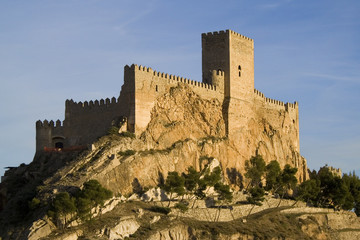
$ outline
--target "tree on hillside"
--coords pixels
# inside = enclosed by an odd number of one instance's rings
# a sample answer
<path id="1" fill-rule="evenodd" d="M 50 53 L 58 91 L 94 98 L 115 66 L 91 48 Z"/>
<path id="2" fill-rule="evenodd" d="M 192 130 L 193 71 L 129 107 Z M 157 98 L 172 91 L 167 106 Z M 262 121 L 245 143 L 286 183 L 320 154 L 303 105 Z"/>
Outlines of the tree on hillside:
<path id="1" fill-rule="evenodd" d="M 79 216 L 83 219 L 86 219 L 91 218 L 91 209 L 99 205 L 102 206 L 106 200 L 112 197 L 113 193 L 109 190 L 103 187 L 102 186 L 97 180 L 89 180 L 83 184 L 83 188 L 78 194 L 76 204 L 77 202 L 77 208 Z"/>
<path id="2" fill-rule="evenodd" d="M 207 188 L 207 185 L 203 178 L 200 178 L 197 186 L 194 191 L 195 198 L 196 198 L 194 202 L 193 203 L 192 208 L 194 207 L 196 199 L 204 199 L 206 197 L 206 193 L 205 192 Z"/>
<path id="3" fill-rule="evenodd" d="M 169 172 L 167 177 L 163 186 L 164 191 L 171 194 L 170 195 L 169 199 L 168 208 L 170 205 L 170 201 L 172 200 L 172 196 L 174 192 L 175 193 L 179 196 L 185 194 L 185 189 L 184 187 L 185 181 L 184 177 L 179 175 L 178 172 L 174 171 L 173 172 Z"/>
<path id="4" fill-rule="evenodd" d="M 190 166 L 187 170 L 187 173 L 183 173 L 182 175 L 183 175 L 185 181 L 184 182 L 185 189 L 186 189 L 188 193 L 193 194 L 194 192 L 197 188 L 199 184 L 200 174 L 200 173 L 196 171 L 194 167 Z"/>
<path id="5" fill-rule="evenodd" d="M 217 192 L 219 201 L 221 203 L 218 208 L 218 214 L 217 219 L 215 214 L 215 218 L 217 222 L 218 218 L 219 220 L 221 208 L 224 203 L 228 203 L 232 201 L 233 196 L 232 192 L 230 190 L 230 186 L 222 183 L 220 182 L 219 182 L 214 185 L 214 190 Z"/>
<path id="6" fill-rule="evenodd" d="M 200 179 L 200 172 L 198 172 L 191 166 L 187 169 L 187 173 L 184 173 L 182 174 L 185 180 L 184 183 L 185 188 L 188 193 L 194 195 L 195 197 L 194 201 L 192 205 L 192 209 L 194 207 L 196 200 L 196 199 L 200 199 L 204 197 L 204 190 L 206 189 L 206 185 L 203 180 Z"/>
<path id="7" fill-rule="evenodd" d="M 210 173 L 210 169 L 206 169 L 205 173 L 203 173 L 203 176 L 199 178 L 198 187 L 196 191 L 195 192 L 195 196 L 200 199 L 202 199 L 206 197 L 208 192 L 209 191 L 211 187 L 213 187 L 218 183 L 221 181 L 221 169 L 218 165 L 218 167 L 215 167 Z"/>
<path id="8" fill-rule="evenodd" d="M 246 174 L 245 172 L 245 177 L 250 180 L 248 185 L 247 186 L 246 190 L 250 186 L 261 186 L 261 181 L 262 177 L 264 174 L 266 166 L 265 162 L 260 154 L 252 157 L 251 156 L 250 160 L 246 160 L 245 164 L 245 168 Z"/>
<path id="9" fill-rule="evenodd" d="M 342 178 L 344 182 L 348 189 L 349 195 L 351 195 L 351 197 L 347 196 L 345 202 L 346 200 L 346 206 L 343 207 L 346 207 L 344 208 L 349 210 L 354 209 L 355 212 L 359 217 L 360 213 L 360 181 L 358 176 L 356 176 L 355 172 L 347 174 L 344 174 Z"/>
<path id="10" fill-rule="evenodd" d="M 49 215 L 54 218 L 57 222 L 58 227 L 60 225 L 63 227 L 65 227 L 67 223 L 67 215 L 74 213 L 76 211 L 75 200 L 75 199 L 70 197 L 70 195 L 66 192 L 61 192 L 57 194 L 53 200 L 52 204 L 51 209 L 49 212 Z M 64 225 L 62 225 L 61 218 L 64 218 Z"/>
<path id="11" fill-rule="evenodd" d="M 296 174 L 298 169 L 294 167 L 294 168 L 292 167 L 288 164 L 286 164 L 281 174 L 280 175 L 281 181 L 285 187 L 285 191 L 286 190 L 294 189 L 297 183 L 297 179 L 295 175 Z"/>
<path id="12" fill-rule="evenodd" d="M 258 186 L 256 186 L 249 189 L 249 194 L 251 194 L 247 197 L 247 201 L 254 206 L 250 209 L 250 210 L 247 216 L 248 217 L 251 213 L 254 207 L 257 206 L 261 206 L 265 198 L 264 197 L 265 193 L 264 189 Z"/>
<path id="13" fill-rule="evenodd" d="M 91 210 L 94 205 L 92 201 L 90 199 L 81 197 L 80 197 L 76 198 L 77 213 L 79 217 L 83 220 L 86 220 L 91 219 Z"/>
<path id="14" fill-rule="evenodd" d="M 333 207 L 334 209 L 338 209 L 343 206 L 344 202 L 345 204 L 345 199 L 347 195 L 348 190 L 345 184 L 342 179 L 338 176 L 334 176 L 334 174 L 327 168 L 322 168 L 318 173 L 318 178 L 320 182 L 320 186 L 321 190 L 319 198 L 319 202 L 321 206 L 326 207 Z"/>
<path id="15" fill-rule="evenodd" d="M 295 175 L 297 171 L 297 168 L 294 168 L 292 167 L 288 164 L 286 164 L 279 177 L 279 186 L 281 186 L 277 189 L 277 193 L 278 193 L 281 195 L 280 200 L 278 206 L 279 207 L 281 203 L 281 201 L 287 193 L 289 190 L 293 190 L 296 186 L 297 182 L 297 179 Z"/>
<path id="16" fill-rule="evenodd" d="M 218 166 L 213 169 L 211 173 L 208 168 L 208 172 L 206 173 L 205 174 L 203 178 L 205 184 L 209 187 L 214 187 L 221 179 L 221 168 Z"/>
<path id="17" fill-rule="evenodd" d="M 96 180 L 89 180 L 83 184 L 83 188 L 80 192 L 79 197 L 81 197 L 89 199 L 93 202 L 94 205 L 103 205 L 105 200 L 106 200 L 112 197 L 113 193 L 109 190 L 105 188 Z"/>
<path id="18" fill-rule="evenodd" d="M 320 192 L 320 181 L 316 179 L 310 179 L 301 183 L 297 188 L 297 193 L 296 200 L 300 200 L 304 201 L 308 204 L 310 203 L 311 205 L 316 206 L 317 206 L 317 203 Z"/>
<path id="19" fill-rule="evenodd" d="M 303 200 L 315 206 L 324 207 L 331 207 L 335 209 L 354 210 L 358 216 L 360 213 L 360 181 L 358 177 L 353 173 L 348 174 L 344 174 L 342 178 L 336 175 L 327 167 L 322 167 L 318 172 L 314 171 L 309 172 L 310 180 L 305 181 L 297 187 L 297 193 L 296 200 Z"/>
<path id="20" fill-rule="evenodd" d="M 279 178 L 281 174 L 281 169 L 279 164 L 278 161 L 274 160 L 267 164 L 266 167 L 266 176 L 265 174 L 266 183 L 265 190 L 269 191 L 273 191 L 276 190 L 279 185 L 278 182 L 279 182 Z"/>

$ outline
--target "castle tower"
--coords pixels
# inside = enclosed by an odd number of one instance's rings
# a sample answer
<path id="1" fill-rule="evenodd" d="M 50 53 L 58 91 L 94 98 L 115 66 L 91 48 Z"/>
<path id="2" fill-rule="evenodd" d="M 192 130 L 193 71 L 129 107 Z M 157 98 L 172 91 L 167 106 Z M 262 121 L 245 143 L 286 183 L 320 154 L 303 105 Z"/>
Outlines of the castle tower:
<path id="1" fill-rule="evenodd" d="M 220 70 L 225 72 L 224 96 L 243 100 L 252 98 L 254 89 L 254 45 L 253 40 L 230 30 L 224 31 L 202 34 L 202 60 L 203 82 L 213 84 L 212 77 L 212 70 Z"/>
<path id="2" fill-rule="evenodd" d="M 217 79 L 214 78 L 213 70 L 220 70 L 224 72 L 224 82 L 223 86 L 224 90 L 223 116 L 226 123 L 226 130 L 229 135 L 238 129 L 242 129 L 247 126 L 247 121 L 252 115 L 252 109 L 254 86 L 254 44 L 253 40 L 230 30 L 224 31 L 202 34 L 202 58 L 203 82 L 215 85 L 219 84 Z"/>

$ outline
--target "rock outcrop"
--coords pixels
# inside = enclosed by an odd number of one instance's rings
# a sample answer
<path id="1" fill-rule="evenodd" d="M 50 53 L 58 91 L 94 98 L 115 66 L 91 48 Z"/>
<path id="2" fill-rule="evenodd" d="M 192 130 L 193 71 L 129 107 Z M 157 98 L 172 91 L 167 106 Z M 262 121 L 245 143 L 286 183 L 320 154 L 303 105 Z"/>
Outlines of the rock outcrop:
<path id="1" fill-rule="evenodd" d="M 45 182 L 48 186 L 53 181 L 59 186 L 73 185 L 79 186 L 88 179 L 96 179 L 103 185 L 116 193 L 127 194 L 132 192 L 134 182 L 138 183 L 143 187 L 149 187 L 156 186 L 161 180 L 165 179 L 169 171 L 185 172 L 188 167 L 192 166 L 199 171 L 206 164 L 209 157 L 213 157 L 219 160 L 225 176 L 229 183 L 243 182 L 244 167 L 245 161 L 257 153 L 262 155 L 266 162 L 277 159 L 282 167 L 287 164 L 298 168 L 298 178 L 303 181 L 307 176 L 307 168 L 306 161 L 299 153 L 295 151 L 296 147 L 291 145 L 291 129 L 285 134 L 281 129 L 277 129 L 264 120 L 259 122 L 250 119 L 247 131 L 236 137 L 236 141 L 226 137 L 223 117 L 217 100 L 203 100 L 188 87 L 179 85 L 158 99 L 152 112 L 150 123 L 140 138 L 133 139 L 124 137 L 106 136 L 99 140 L 92 151 L 82 157 L 72 164 L 59 171 L 56 175 Z M 288 119 L 284 114 L 284 125 Z M 58 181 L 54 181 L 54 178 L 61 179 Z"/>

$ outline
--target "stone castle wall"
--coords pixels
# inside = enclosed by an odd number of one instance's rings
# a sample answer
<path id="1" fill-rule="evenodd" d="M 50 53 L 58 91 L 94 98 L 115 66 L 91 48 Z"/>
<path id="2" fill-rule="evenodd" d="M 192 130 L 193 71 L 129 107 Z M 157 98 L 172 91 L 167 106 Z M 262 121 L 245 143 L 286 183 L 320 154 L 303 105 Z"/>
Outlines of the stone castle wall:
<path id="1" fill-rule="evenodd" d="M 41 122 L 40 120 L 36 122 L 36 151 L 40 151 L 44 149 L 44 147 L 54 147 L 57 142 L 63 142 L 65 138 L 64 133 L 64 128 L 61 121 L 57 120 L 55 124 L 54 121 L 50 121 L 50 122 L 46 120 L 42 121 Z"/>
<path id="2" fill-rule="evenodd" d="M 127 105 L 119 102 L 114 96 L 110 101 L 110 98 L 92 101 L 76 102 L 72 100 L 66 100 L 65 105 L 65 119 L 62 125 L 60 120 L 57 121 L 55 127 L 53 121 L 38 121 L 36 125 L 37 135 L 36 141 L 37 145 L 36 147 L 37 151 L 42 150 L 46 147 L 51 148 L 55 147 L 56 143 L 62 143 L 63 147 L 87 145 L 91 142 L 95 141 L 98 137 L 106 134 L 112 125 L 112 121 L 117 121 L 123 115 L 124 109 Z"/>
<path id="3" fill-rule="evenodd" d="M 85 145 L 90 142 L 95 141 L 98 137 L 107 133 L 113 121 L 116 121 L 123 115 L 125 104 L 119 101 L 114 97 L 110 100 L 110 98 L 86 102 L 75 102 L 72 100 L 67 100 L 65 109 L 64 132 L 65 136 L 71 136 L 67 138 L 67 145 Z"/>
<path id="4" fill-rule="evenodd" d="M 100 136 L 105 135 L 111 126 L 116 124 L 122 116 L 127 118 L 127 129 L 133 132 L 140 133 L 146 129 L 151 117 L 151 111 L 156 102 L 156 98 L 165 94 L 172 88 L 180 84 L 185 84 L 191 87 L 194 92 L 203 98 L 208 99 L 216 99 L 223 103 L 224 99 L 224 88 L 222 84 L 224 80 L 225 75 L 223 71 L 217 70 L 212 71 L 211 81 L 218 85 L 216 86 L 165 73 L 158 72 L 150 68 L 132 64 L 134 65 L 124 67 L 124 83 L 119 98 L 105 99 L 92 101 L 76 102 L 72 100 L 67 100 L 65 104 L 65 119 L 63 124 L 58 120 L 56 124 L 52 121 L 38 121 L 36 125 L 37 133 L 37 151 L 41 150 L 45 147 L 54 147 L 57 141 L 63 141 L 65 146 L 84 145 L 88 144 L 96 140 Z M 258 118 L 263 118 L 270 122 L 276 129 L 289 128 L 291 126 L 284 126 L 280 120 L 281 114 L 288 114 L 292 120 L 292 124 L 298 129 L 298 103 L 286 103 L 265 97 L 263 93 L 254 89 L 252 102 L 247 102 L 248 108 L 252 110 L 242 117 L 248 119 L 256 113 Z M 238 116 L 232 118 L 233 125 L 241 125 L 242 123 Z M 294 141 L 299 152 L 299 140 L 298 136 Z M 245 111 L 238 106 L 237 112 L 242 115 Z"/>
<path id="5" fill-rule="evenodd" d="M 123 117 L 127 117 L 127 130 L 139 134 L 145 129 L 151 117 L 151 110 L 156 102 L 156 98 L 164 94 L 179 84 L 187 84 L 197 94 L 206 99 L 210 99 L 215 98 L 222 102 L 223 94 L 221 87 L 217 90 L 216 86 L 169 74 L 158 72 L 150 68 L 132 64 L 134 65 L 124 67 L 124 83 L 121 89 L 119 98 L 105 99 L 92 101 L 76 102 L 72 100 L 66 100 L 65 105 L 65 119 L 62 124 L 59 119 L 55 127 L 53 121 L 38 121 L 36 125 L 37 135 L 36 144 L 36 151 L 42 151 L 44 147 L 53 148 L 56 142 L 62 142 L 64 147 L 73 146 L 86 145 L 96 140 L 97 138 L 106 134 L 111 126 L 116 124 Z M 219 82 L 223 81 L 224 72 L 213 72 Z"/>
<path id="6" fill-rule="evenodd" d="M 300 156 L 298 103 L 286 103 L 265 97 L 264 94 L 254 88 L 254 44 L 253 40 L 227 29 L 226 31 L 202 34 L 203 82 L 199 82 L 182 77 L 156 71 L 151 68 L 137 65 L 124 66 L 124 83 L 121 88 L 119 98 L 82 102 L 66 101 L 64 122 L 39 121 L 36 125 L 37 133 L 37 151 L 41 151 L 45 147 L 54 147 L 58 143 L 62 143 L 66 147 L 86 145 L 94 142 L 97 138 L 106 134 L 112 125 L 118 126 L 119 121 L 125 117 L 127 119 L 126 130 L 139 135 L 145 130 L 152 117 L 152 111 L 159 97 L 169 93 L 173 87 L 183 84 L 189 86 L 192 91 L 204 99 L 217 99 L 221 104 L 221 111 L 225 126 L 225 131 L 232 144 L 238 147 L 243 158 L 248 159 L 258 151 L 270 161 L 274 159 L 282 159 L 283 163 L 292 161 L 293 166 L 307 166 L 300 161 L 306 161 Z M 284 147 L 275 146 L 275 142 L 280 142 Z M 261 139 L 272 139 L 278 138 L 264 143 Z M 260 130 L 258 126 L 267 126 Z M 306 168 L 301 170 L 306 173 Z M 264 134 L 270 138 L 264 138 Z"/>
<path id="7" fill-rule="evenodd" d="M 140 133 L 145 129 L 151 118 L 151 111 L 158 97 L 163 95 L 169 91 L 171 87 L 175 87 L 179 84 L 186 84 L 197 94 L 206 99 L 210 99 L 215 98 L 222 102 L 223 94 L 215 88 L 217 87 L 210 84 L 198 82 L 193 80 L 169 74 L 158 72 L 150 68 L 136 65 L 129 66 L 125 66 L 126 75 L 134 76 L 135 82 L 135 122 L 134 120 L 135 128 L 134 128 L 136 134 Z"/>
<path id="8" fill-rule="evenodd" d="M 257 118 L 262 118 L 269 122 L 274 129 L 281 130 L 283 135 L 289 135 L 290 131 L 294 131 L 290 134 L 293 134 L 292 139 L 291 137 L 292 144 L 297 152 L 300 152 L 299 135 L 299 125 L 298 104 L 297 102 L 291 103 L 285 103 L 281 101 L 265 97 L 265 95 L 261 92 L 254 88 L 254 109 L 256 109 Z"/>

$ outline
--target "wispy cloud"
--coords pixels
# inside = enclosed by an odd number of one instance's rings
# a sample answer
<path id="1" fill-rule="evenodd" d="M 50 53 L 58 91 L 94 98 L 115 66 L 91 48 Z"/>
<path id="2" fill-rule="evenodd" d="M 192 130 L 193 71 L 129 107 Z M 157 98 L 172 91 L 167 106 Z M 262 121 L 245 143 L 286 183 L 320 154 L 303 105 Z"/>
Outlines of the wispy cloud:
<path id="1" fill-rule="evenodd" d="M 136 22 L 137 22 L 153 12 L 154 9 L 156 4 L 157 0 L 155 0 L 150 2 L 143 8 L 139 8 L 143 10 L 136 13 L 138 14 L 131 14 L 131 17 L 129 18 L 125 21 L 120 24 L 113 27 L 114 30 L 124 35 L 127 33 L 126 28 Z"/>
<path id="2" fill-rule="evenodd" d="M 282 4 L 278 3 L 271 3 L 269 4 L 265 4 L 259 5 L 260 8 L 267 9 L 272 9 L 277 8 Z"/>
<path id="3" fill-rule="evenodd" d="M 360 84 L 360 76 L 354 77 L 341 76 L 335 75 L 326 74 L 316 73 L 302 73 L 306 76 L 316 77 L 322 79 L 327 80 L 344 81 L 355 83 L 356 83 Z"/>
<path id="4" fill-rule="evenodd" d="M 284 0 L 280 1 L 269 3 L 270 2 L 262 4 L 261 4 L 257 6 L 263 9 L 270 10 L 276 9 L 292 1 L 293 0 Z"/>

